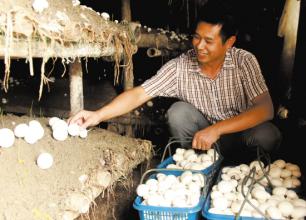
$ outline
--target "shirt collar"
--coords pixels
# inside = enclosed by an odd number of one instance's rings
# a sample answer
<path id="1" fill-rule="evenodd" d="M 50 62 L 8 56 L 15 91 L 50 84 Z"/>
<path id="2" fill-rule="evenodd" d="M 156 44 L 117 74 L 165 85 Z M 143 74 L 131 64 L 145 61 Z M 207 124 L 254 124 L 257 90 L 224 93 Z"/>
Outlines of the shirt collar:
<path id="1" fill-rule="evenodd" d="M 201 70 L 198 64 L 198 63 L 194 49 L 192 49 L 188 51 L 188 53 L 190 56 L 191 61 L 190 63 L 190 67 L 192 70 L 193 71 L 197 72 L 201 72 Z M 235 67 L 235 65 L 233 59 L 231 55 L 232 48 L 231 48 L 227 50 L 225 57 L 224 63 L 222 69 L 230 69 Z"/>
<path id="2" fill-rule="evenodd" d="M 232 55 L 232 48 L 229 48 L 226 53 L 224 62 L 223 66 L 224 70 L 226 68 L 234 68 L 235 66 L 233 59 L 231 53 Z"/>

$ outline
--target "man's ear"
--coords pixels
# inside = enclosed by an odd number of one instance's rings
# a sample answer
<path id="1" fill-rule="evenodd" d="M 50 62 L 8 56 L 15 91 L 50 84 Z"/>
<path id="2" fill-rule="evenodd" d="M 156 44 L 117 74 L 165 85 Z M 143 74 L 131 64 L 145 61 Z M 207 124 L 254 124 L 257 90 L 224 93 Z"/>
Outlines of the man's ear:
<path id="1" fill-rule="evenodd" d="M 230 36 L 232 37 L 228 38 L 226 43 L 229 49 L 230 48 L 234 45 L 234 44 L 236 40 L 236 36 Z"/>

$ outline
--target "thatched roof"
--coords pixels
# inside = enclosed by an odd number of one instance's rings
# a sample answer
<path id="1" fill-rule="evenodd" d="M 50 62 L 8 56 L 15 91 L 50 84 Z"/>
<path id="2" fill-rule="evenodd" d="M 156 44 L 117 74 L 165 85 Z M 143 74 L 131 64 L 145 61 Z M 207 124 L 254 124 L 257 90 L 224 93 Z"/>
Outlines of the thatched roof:
<path id="1" fill-rule="evenodd" d="M 132 32 L 127 24 L 113 22 L 106 19 L 97 12 L 90 8 L 80 4 L 75 0 L 0 0 L 0 56 L 4 57 L 6 68 L 5 72 L 4 83 L 8 80 L 11 57 L 19 57 L 28 59 L 30 67 L 31 73 L 33 75 L 32 57 L 42 57 L 44 65 L 50 57 L 61 57 L 66 63 L 78 57 L 97 57 L 110 56 L 118 64 L 122 53 L 130 58 L 135 49 L 131 42 L 134 41 Z M 42 72 L 44 72 L 44 66 L 42 67 Z M 7 90 L 7 83 L 4 88 Z M 47 82 L 47 79 L 41 81 Z"/>

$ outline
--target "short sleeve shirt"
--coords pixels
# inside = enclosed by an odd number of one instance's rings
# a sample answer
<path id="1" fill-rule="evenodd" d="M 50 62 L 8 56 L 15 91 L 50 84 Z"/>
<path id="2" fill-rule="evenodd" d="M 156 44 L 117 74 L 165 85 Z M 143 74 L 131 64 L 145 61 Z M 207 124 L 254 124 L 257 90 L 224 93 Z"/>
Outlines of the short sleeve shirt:
<path id="1" fill-rule="evenodd" d="M 220 71 L 215 79 L 211 79 L 202 73 L 198 64 L 194 49 L 188 51 L 180 56 L 169 61 L 151 78 L 147 80 L 141 85 L 147 94 L 153 97 L 159 96 L 170 97 L 175 97 L 193 105 L 199 110 L 210 123 L 214 123 L 218 121 L 227 119 L 237 115 L 249 108 L 252 104 L 252 100 L 259 95 L 269 90 L 268 89 L 257 60 L 253 54 L 245 50 L 232 47 L 227 51 L 223 65 Z"/>

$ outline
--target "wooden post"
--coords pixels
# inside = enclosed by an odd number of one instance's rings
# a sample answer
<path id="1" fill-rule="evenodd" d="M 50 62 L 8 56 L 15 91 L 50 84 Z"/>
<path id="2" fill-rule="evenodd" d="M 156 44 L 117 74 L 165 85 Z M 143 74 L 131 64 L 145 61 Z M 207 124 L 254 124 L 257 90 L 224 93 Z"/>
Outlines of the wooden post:
<path id="1" fill-rule="evenodd" d="M 131 22 L 131 13 L 130 0 L 122 0 L 121 8 L 122 14 L 122 20 L 127 20 L 125 21 Z M 126 90 L 130 89 L 134 87 L 134 79 L 133 74 L 131 74 L 129 75 L 131 76 L 127 77 L 129 73 L 124 68 L 124 90 Z M 127 59 L 128 58 L 124 57 L 124 63 L 127 63 Z"/>
<path id="2" fill-rule="evenodd" d="M 293 0 L 286 0 L 282 14 L 279 24 L 278 31 L 278 36 L 283 37 L 284 41 L 283 48 L 281 56 L 280 69 L 285 85 L 285 93 L 289 93 L 291 89 L 291 83 L 293 71 L 297 38 L 299 18 L 300 8 L 301 1 Z M 286 94 L 287 98 L 292 94 Z"/>
<path id="3" fill-rule="evenodd" d="M 80 59 L 76 59 L 74 62 L 69 65 L 70 88 L 70 109 L 71 109 L 70 113 L 73 115 L 84 108 L 84 101 L 83 90 L 82 65 Z"/>
<path id="4" fill-rule="evenodd" d="M 130 22 L 131 20 L 131 13 L 130 0 L 122 0 L 121 5 L 122 19 L 127 21 Z"/>
<path id="5" fill-rule="evenodd" d="M 122 0 L 121 3 L 122 20 L 127 20 L 125 21 L 131 22 L 131 13 L 130 0 Z M 130 89 L 134 87 L 134 78 L 133 73 L 131 74 L 129 73 L 127 68 L 125 68 L 123 69 L 124 77 L 124 89 L 125 91 Z M 130 124 L 126 126 L 125 127 L 125 135 L 133 137 L 134 136 L 131 122 L 130 120 Z M 123 62 L 126 64 L 128 61 L 126 56 L 124 56 L 124 58 Z M 131 119 L 131 113 L 128 113 L 128 118 Z"/>

